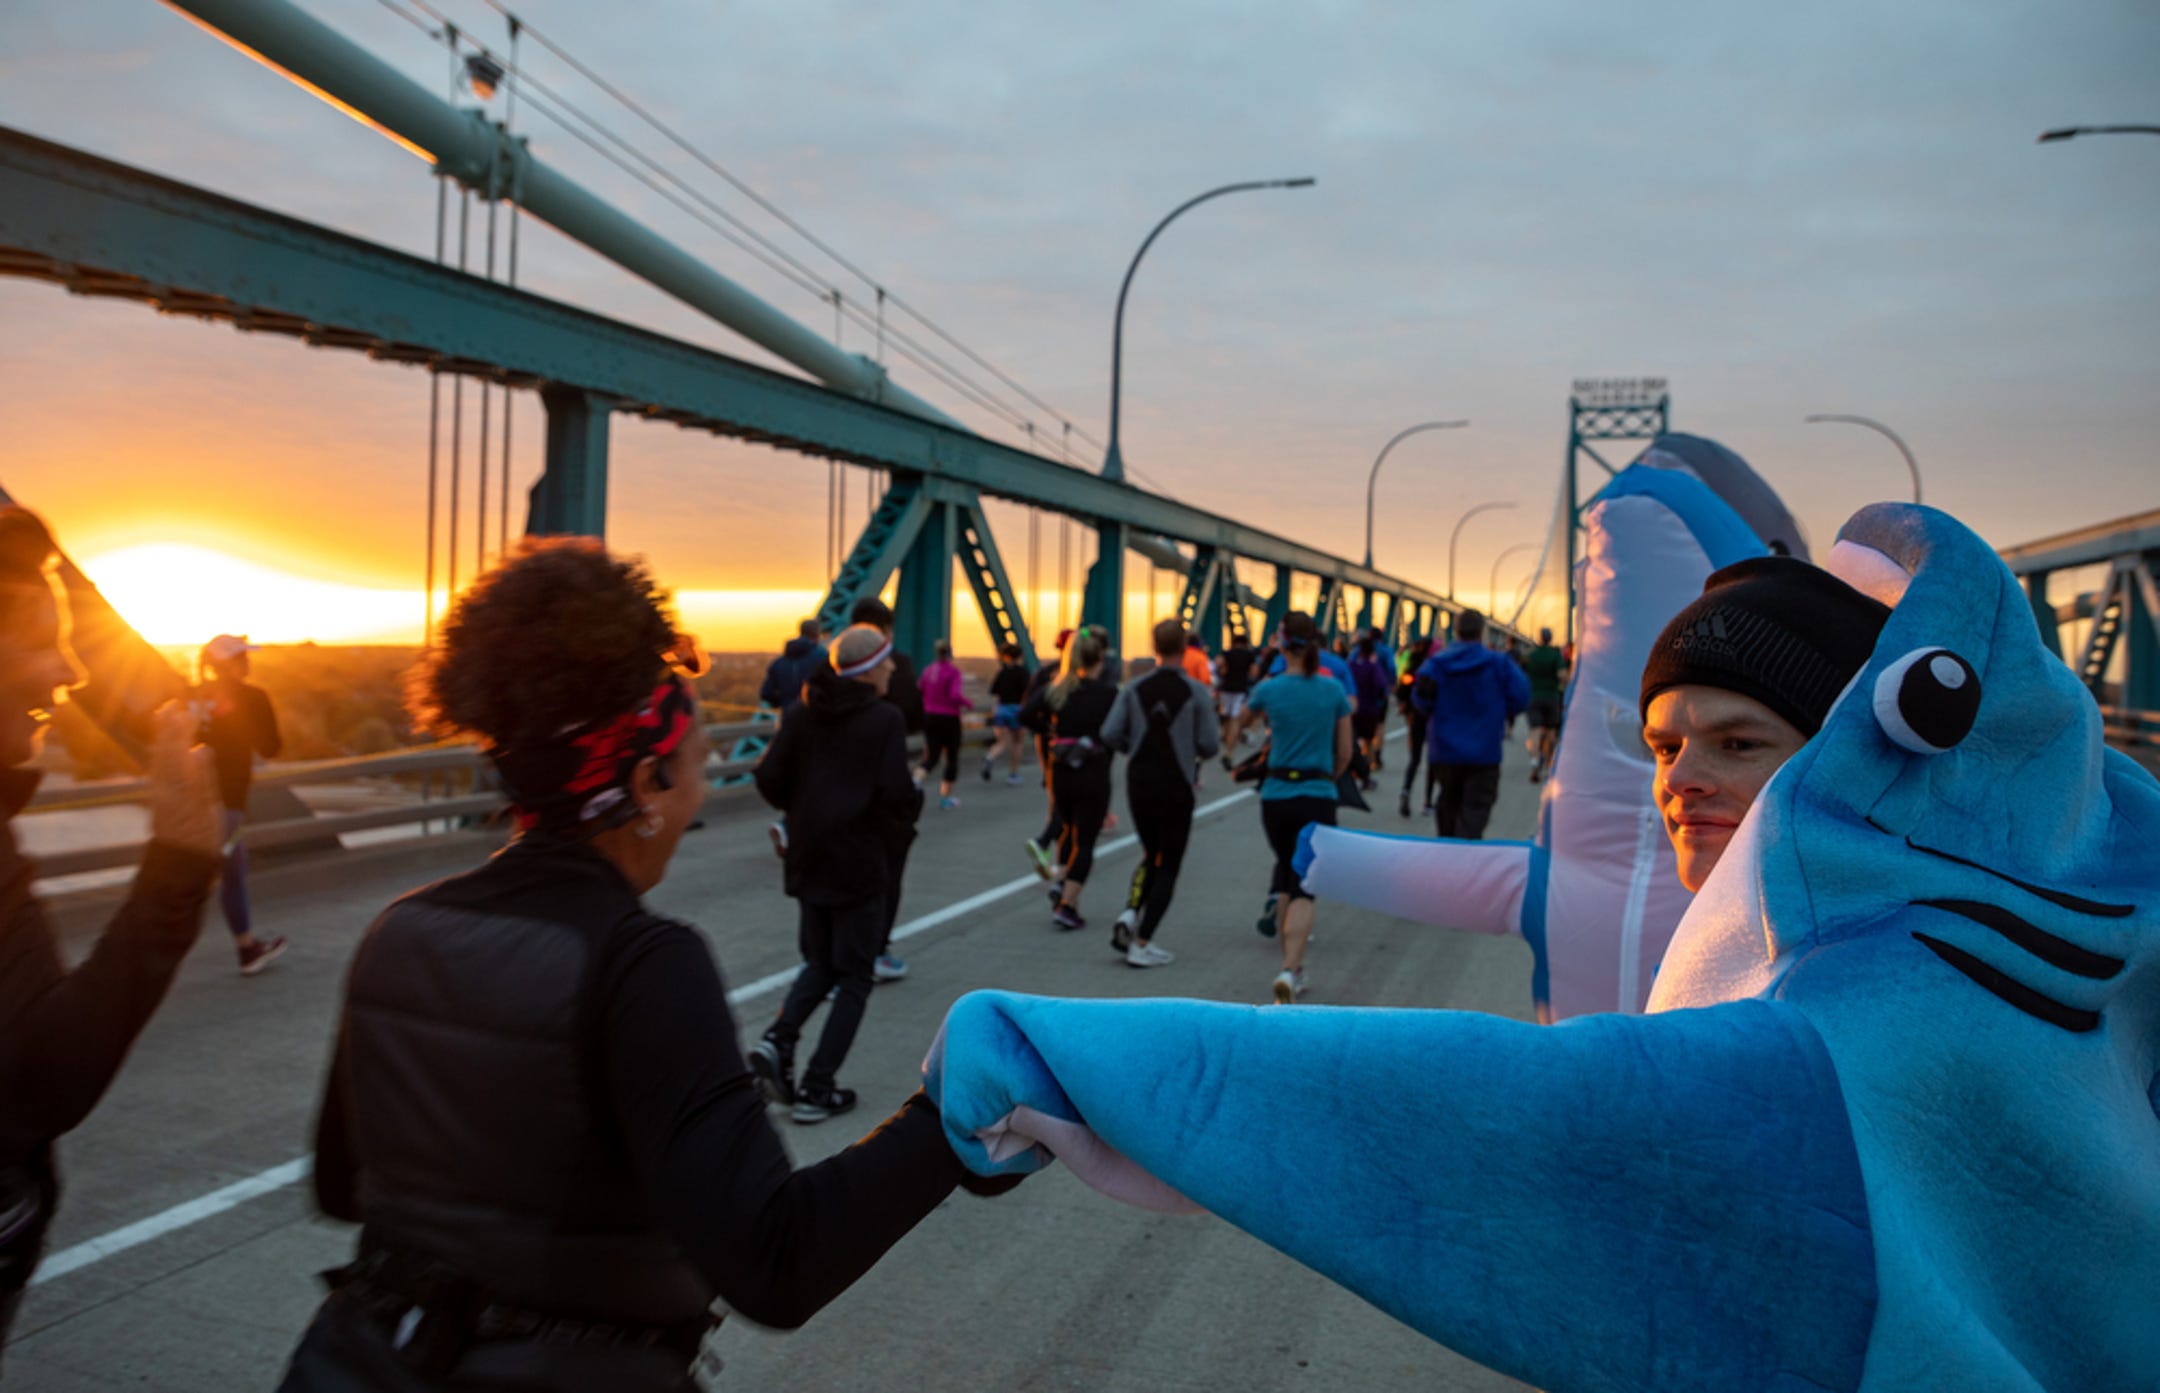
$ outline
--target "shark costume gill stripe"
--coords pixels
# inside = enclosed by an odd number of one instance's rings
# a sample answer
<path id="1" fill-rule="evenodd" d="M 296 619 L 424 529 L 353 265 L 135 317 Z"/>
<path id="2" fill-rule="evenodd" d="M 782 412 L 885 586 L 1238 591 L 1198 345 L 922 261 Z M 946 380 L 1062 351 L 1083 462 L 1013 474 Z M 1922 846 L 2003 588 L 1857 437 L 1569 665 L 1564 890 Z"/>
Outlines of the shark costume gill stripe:
<path id="1" fill-rule="evenodd" d="M 2093 700 L 2040 640 L 2024 596 L 1985 544 L 1943 513 L 1877 504 L 1848 523 L 1829 568 L 1894 609 L 1871 658 L 1816 737 L 1771 780 L 1680 926 L 1644 1016 L 1596 1015 L 1541 1029 L 1468 1013 L 1049 1000 L 979 992 L 956 1003 L 927 1070 L 956 1151 L 985 1174 L 1044 1165 L 1040 1137 L 1131 1197 L 1194 1201 L 1334 1278 L 1443 1344 L 1548 1390 L 2151 1390 L 2160 1357 L 2160 855 L 2160 783 L 2103 744 Z"/>

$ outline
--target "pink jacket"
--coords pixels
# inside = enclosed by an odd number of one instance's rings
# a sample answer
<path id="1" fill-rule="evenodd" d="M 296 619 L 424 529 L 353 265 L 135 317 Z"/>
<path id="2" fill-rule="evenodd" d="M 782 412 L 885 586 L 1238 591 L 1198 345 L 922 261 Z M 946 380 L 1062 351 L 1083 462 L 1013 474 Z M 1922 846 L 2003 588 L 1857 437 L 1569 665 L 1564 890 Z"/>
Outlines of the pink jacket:
<path id="1" fill-rule="evenodd" d="M 948 716 L 973 708 L 974 704 L 963 692 L 963 676 L 957 666 L 949 661 L 934 661 L 923 672 L 919 683 L 925 714 Z"/>

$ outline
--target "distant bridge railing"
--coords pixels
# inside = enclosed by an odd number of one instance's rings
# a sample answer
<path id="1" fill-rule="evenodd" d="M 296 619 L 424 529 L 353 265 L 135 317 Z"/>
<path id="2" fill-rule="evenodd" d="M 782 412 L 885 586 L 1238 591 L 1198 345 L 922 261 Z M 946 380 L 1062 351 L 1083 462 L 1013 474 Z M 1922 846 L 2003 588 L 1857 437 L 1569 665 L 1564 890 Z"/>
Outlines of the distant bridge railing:
<path id="1" fill-rule="evenodd" d="M 242 828 L 241 841 L 253 851 L 323 844 L 341 834 L 414 824 L 442 823 L 448 829 L 493 817 L 507 807 L 501 791 L 486 787 L 491 773 L 480 747 L 469 744 L 450 744 L 364 756 L 270 764 L 256 771 L 255 786 L 269 788 L 342 783 L 358 780 L 419 776 L 419 799 L 393 806 L 252 823 Z M 707 725 L 706 732 L 716 754 L 704 767 L 708 801 L 740 795 L 759 758 L 724 756 L 743 740 L 768 738 L 776 727 L 768 720 Z M 140 804 L 149 796 L 149 779 L 136 776 L 39 790 L 25 812 L 38 815 Z M 41 879 L 133 866 L 140 860 L 144 843 L 140 840 L 34 856 Z M 968 731 L 967 744 L 983 744 L 987 730 Z M 919 740 L 911 740 L 911 753 L 919 752 Z"/>

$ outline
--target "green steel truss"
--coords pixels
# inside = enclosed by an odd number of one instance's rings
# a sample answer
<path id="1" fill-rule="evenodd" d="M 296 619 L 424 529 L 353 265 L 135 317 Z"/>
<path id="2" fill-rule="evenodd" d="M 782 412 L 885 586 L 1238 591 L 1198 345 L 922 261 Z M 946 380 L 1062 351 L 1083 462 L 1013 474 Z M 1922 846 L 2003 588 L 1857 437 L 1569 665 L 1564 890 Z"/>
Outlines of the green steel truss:
<path id="1" fill-rule="evenodd" d="M 860 598 L 879 595 L 895 576 L 895 645 L 919 663 L 927 660 L 938 638 L 947 638 L 953 599 L 952 566 L 959 561 L 994 645 L 1017 644 L 1030 667 L 1036 660 L 1032 643 L 978 495 L 973 490 L 921 476 L 896 476 L 840 568 L 816 615 L 828 633 L 837 633 Z"/>
<path id="2" fill-rule="evenodd" d="M 798 453 L 887 471 L 893 486 L 850 552 L 819 613 L 829 624 L 898 573 L 901 640 L 918 659 L 949 623 L 950 559 L 959 556 L 994 635 L 1032 649 L 980 505 L 992 496 L 1084 520 L 1098 532 L 1098 557 L 1088 573 L 1083 614 L 1119 631 L 1127 544 L 1137 539 L 1168 538 L 1216 558 L 1217 580 L 1192 608 L 1203 634 L 1243 631 L 1231 558 L 1274 566 L 1277 588 L 1266 602 L 1270 629 L 1287 609 L 1292 574 L 1317 575 L 1328 588 L 1323 623 L 1342 623 L 1331 598 L 1349 583 L 1431 613 L 1438 594 L 1303 543 L 948 426 L 880 406 L 742 360 L 18 132 L 0 127 L 0 273 L 46 280 L 85 296 L 128 299 L 173 313 L 540 392 L 548 415 L 546 471 L 532 491 L 528 531 L 605 535 L 610 415 L 632 414 Z"/>
<path id="3" fill-rule="evenodd" d="M 2000 551 L 2009 569 L 2023 580 L 2042 638 L 2072 666 L 2103 706 L 2139 717 L 2126 723 L 2146 737 L 2153 713 L 2160 713 L 2160 510 L 2113 520 Z M 2057 573 L 2104 565 L 2107 569 L 2097 587 L 2058 603 L 2050 597 L 2050 579 Z M 2090 620 L 2085 638 L 2075 656 L 2065 648 L 2061 625 Z"/>

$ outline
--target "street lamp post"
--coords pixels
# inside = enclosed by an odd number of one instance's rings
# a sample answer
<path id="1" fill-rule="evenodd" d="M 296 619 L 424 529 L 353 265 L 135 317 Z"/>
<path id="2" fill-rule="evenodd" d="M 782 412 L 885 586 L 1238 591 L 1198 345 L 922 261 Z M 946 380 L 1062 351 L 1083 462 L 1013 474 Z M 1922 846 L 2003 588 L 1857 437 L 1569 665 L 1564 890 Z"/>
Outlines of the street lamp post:
<path id="1" fill-rule="evenodd" d="M 1503 551 L 1494 560 L 1488 585 L 1488 606 L 1497 618 L 1497 579 L 1501 565 L 1509 557 L 1524 551 L 1536 549 L 1542 546 L 1542 542 L 1533 541 L 1515 545 Z"/>
<path id="2" fill-rule="evenodd" d="M 1427 431 L 1467 427 L 1467 420 L 1421 422 L 1398 433 L 1383 446 L 1369 472 L 1364 558 L 1364 565 L 1368 570 L 1373 566 L 1374 492 L 1378 472 L 1385 459 L 1395 446 L 1410 436 Z"/>
<path id="3" fill-rule="evenodd" d="M 1147 250 L 1167 226 L 1182 214 L 1201 203 L 1230 193 L 1270 189 L 1312 187 L 1316 181 L 1312 176 L 1286 179 L 1234 183 L 1215 188 L 1191 198 L 1174 209 L 1157 224 L 1138 248 L 1121 283 L 1114 320 L 1112 375 L 1108 442 L 1102 473 L 1105 479 L 1123 480 L 1124 468 L 1120 447 L 1122 344 L 1122 325 L 1128 293 L 1135 273 Z"/>
<path id="4" fill-rule="evenodd" d="M 1910 473 L 1913 487 L 1913 502 L 1917 504 L 1922 501 L 1921 479 L 1916 460 L 1912 452 L 1899 435 L 1884 424 L 1863 416 L 1825 413 L 1808 415 L 1805 419 L 1807 423 L 1835 422 L 1859 425 L 1875 431 L 1890 440 L 1902 455 Z"/>
<path id="5" fill-rule="evenodd" d="M 1496 501 L 1480 504 L 1470 509 L 1458 521 L 1451 535 L 1448 554 L 1448 599 L 1452 602 L 1456 599 L 1455 584 L 1455 563 L 1456 545 L 1464 525 L 1472 518 L 1484 512 L 1513 508 L 1518 505 L 1513 501 Z"/>

